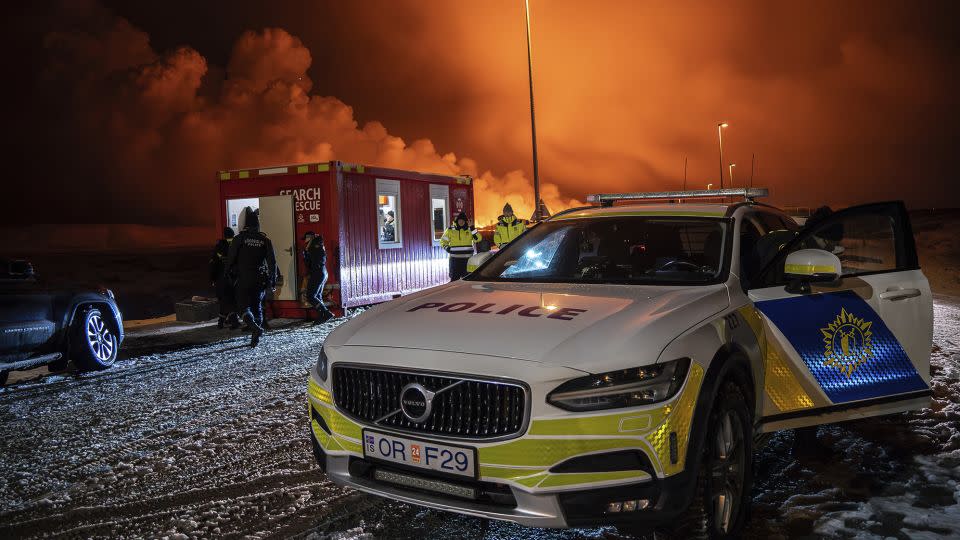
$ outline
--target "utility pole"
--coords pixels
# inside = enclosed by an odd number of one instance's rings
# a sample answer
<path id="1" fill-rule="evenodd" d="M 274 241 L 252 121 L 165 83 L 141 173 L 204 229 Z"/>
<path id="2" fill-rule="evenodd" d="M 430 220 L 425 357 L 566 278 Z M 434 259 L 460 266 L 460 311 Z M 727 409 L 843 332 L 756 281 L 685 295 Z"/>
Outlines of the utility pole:
<path id="1" fill-rule="evenodd" d="M 532 146 L 534 192 L 535 208 L 533 216 L 535 221 L 540 221 L 541 217 L 540 195 L 539 172 L 535 120 L 534 97 L 532 66 L 532 51 L 529 0 L 525 0 L 526 28 L 527 49 L 528 57 L 528 72 L 530 103 Z"/>
<path id="2" fill-rule="evenodd" d="M 724 166 L 722 144 L 722 130 L 727 127 L 728 127 L 728 123 L 724 122 L 720 122 L 718 125 L 718 137 L 719 147 L 720 169 L 720 189 L 724 189 L 723 180 L 723 170 Z"/>
<path id="3" fill-rule="evenodd" d="M 683 191 L 686 191 L 687 179 L 687 171 L 688 159 L 686 155 L 684 158 L 684 174 L 683 187 Z"/>

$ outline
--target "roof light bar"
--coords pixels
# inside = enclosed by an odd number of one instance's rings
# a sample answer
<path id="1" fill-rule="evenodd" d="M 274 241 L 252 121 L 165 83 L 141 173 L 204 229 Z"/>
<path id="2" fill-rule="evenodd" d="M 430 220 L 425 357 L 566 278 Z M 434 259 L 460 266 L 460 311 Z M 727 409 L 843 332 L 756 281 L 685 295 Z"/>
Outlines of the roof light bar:
<path id="1" fill-rule="evenodd" d="M 598 203 L 602 206 L 611 206 L 615 201 L 628 200 L 677 199 L 717 198 L 728 197 L 741 197 L 751 201 L 757 198 L 768 196 L 768 188 L 725 188 L 727 189 L 709 190 L 679 191 L 649 192 L 623 193 L 591 194 L 587 196 L 587 202 Z"/>

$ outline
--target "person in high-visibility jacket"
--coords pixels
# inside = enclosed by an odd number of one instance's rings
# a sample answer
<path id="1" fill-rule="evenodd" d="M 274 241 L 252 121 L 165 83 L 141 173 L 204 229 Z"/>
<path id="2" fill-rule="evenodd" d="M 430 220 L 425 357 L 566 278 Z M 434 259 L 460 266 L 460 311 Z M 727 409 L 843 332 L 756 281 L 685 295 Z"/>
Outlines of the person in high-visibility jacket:
<path id="1" fill-rule="evenodd" d="M 449 274 L 451 281 L 458 280 L 467 274 L 467 264 L 469 259 L 474 253 L 474 245 L 482 239 L 477 231 L 470 226 L 465 213 L 460 211 L 451 227 L 447 228 L 440 240 L 440 245 L 449 255 Z"/>
<path id="2" fill-rule="evenodd" d="M 526 230 L 526 222 L 516 217 L 511 205 L 508 203 L 503 206 L 503 214 L 499 217 L 494 236 L 494 243 L 501 249 Z"/>

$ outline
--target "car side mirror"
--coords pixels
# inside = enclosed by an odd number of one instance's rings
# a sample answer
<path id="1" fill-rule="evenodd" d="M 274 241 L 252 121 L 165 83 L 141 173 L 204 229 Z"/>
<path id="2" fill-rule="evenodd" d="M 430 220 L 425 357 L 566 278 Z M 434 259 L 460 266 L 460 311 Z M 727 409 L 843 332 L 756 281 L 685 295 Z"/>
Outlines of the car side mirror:
<path id="1" fill-rule="evenodd" d="M 784 290 L 793 294 L 809 294 L 811 290 L 811 283 L 831 284 L 839 282 L 841 275 L 841 264 L 839 258 L 834 254 L 824 250 L 816 249 L 803 249 L 791 253 L 785 258 L 784 271 L 788 283 Z"/>

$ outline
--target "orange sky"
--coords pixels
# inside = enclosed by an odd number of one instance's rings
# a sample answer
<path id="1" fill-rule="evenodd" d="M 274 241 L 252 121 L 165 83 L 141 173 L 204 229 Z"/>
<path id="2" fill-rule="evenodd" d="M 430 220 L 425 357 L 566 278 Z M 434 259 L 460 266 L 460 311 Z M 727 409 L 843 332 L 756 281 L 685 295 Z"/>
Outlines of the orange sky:
<path id="1" fill-rule="evenodd" d="M 485 194 L 477 209 L 481 222 L 493 218 L 504 199 L 528 213 L 531 166 L 522 1 L 436 2 L 409 0 L 353 3 L 290 1 L 246 8 L 223 2 L 168 2 L 145 6 L 69 2 L 42 11 L 26 8 L 5 35 L 33 51 L 12 68 L 24 73 L 22 105 L 11 113 L 18 134 L 14 166 L 40 176 L 13 188 L 26 202 L 5 220 L 37 219 L 38 210 L 55 210 L 54 220 L 212 223 L 212 170 L 305 160 L 336 159 L 477 176 Z M 647 3 L 532 0 L 537 114 L 542 176 L 549 205 L 557 209 L 596 191 L 675 189 L 681 187 L 686 156 L 691 188 L 719 180 L 716 122 L 726 120 L 724 161 L 737 163 L 735 184 L 749 181 L 751 153 L 759 160 L 755 183 L 770 186 L 777 204 L 814 205 L 903 198 L 913 207 L 960 206 L 960 195 L 948 187 L 955 179 L 958 48 L 950 21 L 956 20 L 951 3 L 803 2 Z M 32 163 L 51 155 L 61 156 L 42 173 L 35 173 Z"/>

